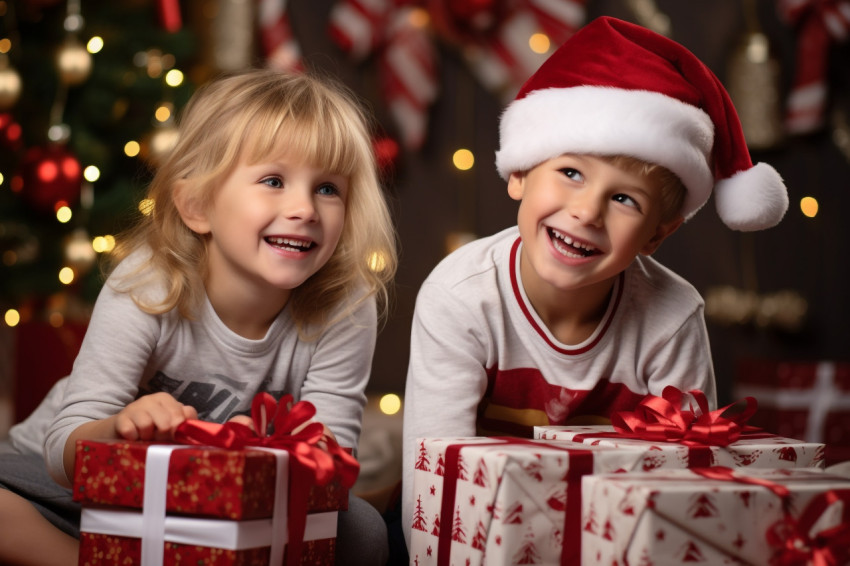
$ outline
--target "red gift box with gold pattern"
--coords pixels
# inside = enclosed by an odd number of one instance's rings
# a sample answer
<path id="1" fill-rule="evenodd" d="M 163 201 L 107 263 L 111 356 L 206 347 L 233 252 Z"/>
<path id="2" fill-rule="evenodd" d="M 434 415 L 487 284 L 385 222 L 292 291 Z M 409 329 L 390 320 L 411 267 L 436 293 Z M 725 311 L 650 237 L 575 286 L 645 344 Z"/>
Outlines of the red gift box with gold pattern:
<path id="1" fill-rule="evenodd" d="M 220 424 L 194 420 L 184 421 L 173 434 L 177 444 L 117 441 L 77 441 L 75 465 L 74 499 L 82 503 L 80 565 L 131 564 L 157 566 L 187 563 L 235 565 L 258 564 L 288 565 L 333 564 L 338 510 L 347 508 L 347 490 L 355 481 L 360 465 L 324 431 L 323 424 L 313 421 L 315 406 L 304 401 L 293 404 L 292 396 L 284 396 L 279 402 L 265 392 L 253 398 L 251 413 L 253 427 L 234 422 Z"/>
<path id="2" fill-rule="evenodd" d="M 168 529 L 173 521 L 179 525 L 175 528 L 199 535 L 166 535 L 163 564 L 205 564 L 248 565 L 269 563 L 269 545 L 277 479 L 276 456 L 271 452 L 259 449 L 234 450 L 211 447 L 181 446 L 171 452 L 164 495 Z M 78 441 L 73 498 L 83 504 L 83 515 L 79 564 L 97 565 L 137 563 L 142 544 L 143 518 L 138 509 L 144 508 L 146 460 L 150 446 L 166 446 L 148 442 L 106 441 Z M 324 486 L 311 486 L 309 490 L 307 529 L 301 564 L 332 564 L 334 560 L 334 544 L 337 510 L 347 509 L 348 490 L 336 481 Z M 326 537 L 310 540 L 312 531 L 331 534 Z M 234 548 L 218 546 L 229 539 L 226 544 Z"/>

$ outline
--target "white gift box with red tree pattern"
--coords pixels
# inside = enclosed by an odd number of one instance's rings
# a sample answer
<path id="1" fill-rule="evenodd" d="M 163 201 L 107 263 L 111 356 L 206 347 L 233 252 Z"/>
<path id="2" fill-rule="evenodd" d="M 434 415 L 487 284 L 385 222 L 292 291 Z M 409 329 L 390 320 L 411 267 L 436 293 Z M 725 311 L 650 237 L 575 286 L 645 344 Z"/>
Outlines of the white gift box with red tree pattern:
<path id="1" fill-rule="evenodd" d="M 614 427 L 609 425 L 588 426 L 539 426 L 534 429 L 535 439 L 569 441 L 585 446 L 603 446 L 632 450 L 641 449 L 645 452 L 642 467 L 645 472 L 655 468 L 680 468 L 718 466 L 785 469 L 810 467 L 823 468 L 825 445 L 821 443 L 805 442 L 764 433 L 744 434 L 736 441 L 726 446 L 718 446 L 652 441 L 629 437 L 616 433 Z"/>
<path id="2" fill-rule="evenodd" d="M 580 446 L 570 442 L 474 437 L 440 439 L 418 439 L 415 463 L 413 508 L 404 511 L 412 514 L 410 564 L 414 566 L 450 565 L 579 564 L 581 548 L 580 516 L 581 512 L 580 480 L 585 474 L 639 470 L 647 468 L 645 451 L 641 448 L 627 450 L 593 446 Z M 681 463 L 671 460 L 658 465 L 677 466 Z"/>
<path id="3" fill-rule="evenodd" d="M 847 541 L 850 536 L 850 478 L 835 476 L 816 469 L 785 470 L 709 468 L 689 470 L 668 470 L 587 476 L 582 479 L 582 565 L 679 566 L 686 563 L 752 565 L 850 564 Z M 727 479 L 710 479 L 698 472 L 721 476 Z M 829 556 L 836 561 L 816 561 Z"/>

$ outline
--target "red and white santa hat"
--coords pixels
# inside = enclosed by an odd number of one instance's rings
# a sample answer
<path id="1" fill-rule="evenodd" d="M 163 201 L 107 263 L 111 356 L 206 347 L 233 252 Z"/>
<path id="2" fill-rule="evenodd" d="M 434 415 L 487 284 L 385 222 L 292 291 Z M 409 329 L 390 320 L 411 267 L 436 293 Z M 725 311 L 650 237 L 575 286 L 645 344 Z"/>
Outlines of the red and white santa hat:
<path id="1" fill-rule="evenodd" d="M 527 171 L 539 163 L 565 153 L 627 155 L 664 166 L 680 178 L 688 191 L 681 213 L 689 219 L 705 204 L 714 189 L 716 207 L 721 220 L 731 228 L 744 231 L 766 229 L 779 223 L 788 207 L 787 190 L 779 174 L 770 165 L 751 161 L 737 113 L 726 90 L 714 74 L 688 50 L 672 40 L 637 25 L 609 17 L 601 17 L 584 26 L 562 46 L 529 79 L 502 115 L 500 126 L 500 148 L 495 157 L 499 174 L 506 180 L 512 172 Z"/>

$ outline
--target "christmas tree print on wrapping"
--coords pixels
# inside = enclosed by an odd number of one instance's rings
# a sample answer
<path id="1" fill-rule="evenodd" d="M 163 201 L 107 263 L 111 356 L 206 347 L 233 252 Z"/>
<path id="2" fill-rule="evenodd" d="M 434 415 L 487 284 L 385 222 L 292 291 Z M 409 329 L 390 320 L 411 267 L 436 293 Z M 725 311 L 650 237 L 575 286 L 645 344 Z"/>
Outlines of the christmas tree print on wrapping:
<path id="1" fill-rule="evenodd" d="M 417 500 L 412 527 L 414 529 L 422 531 L 427 531 L 427 520 L 424 515 L 424 512 L 422 508 L 421 495 L 417 496 Z"/>
<path id="2" fill-rule="evenodd" d="M 428 472 L 430 471 L 429 464 L 430 462 L 427 455 L 427 451 L 424 445 L 424 441 L 420 441 L 417 459 L 415 463 L 415 469 L 423 471 Z"/>

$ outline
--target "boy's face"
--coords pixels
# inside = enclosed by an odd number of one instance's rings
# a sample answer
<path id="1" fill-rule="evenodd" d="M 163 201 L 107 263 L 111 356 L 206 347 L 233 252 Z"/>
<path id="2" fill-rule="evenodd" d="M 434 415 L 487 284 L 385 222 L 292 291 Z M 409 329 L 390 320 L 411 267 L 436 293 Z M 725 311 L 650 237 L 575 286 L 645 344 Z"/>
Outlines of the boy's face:
<path id="1" fill-rule="evenodd" d="M 510 197 L 521 201 L 518 214 L 518 225 L 523 244 L 521 264 L 523 281 L 526 286 L 550 286 L 560 291 L 598 290 L 606 294 L 617 275 L 629 266 L 638 253 L 650 254 L 682 223 L 682 217 L 662 223 L 661 189 L 644 176 L 627 172 L 595 156 L 566 154 L 541 163 L 524 174 L 512 174 L 507 185 Z"/>

